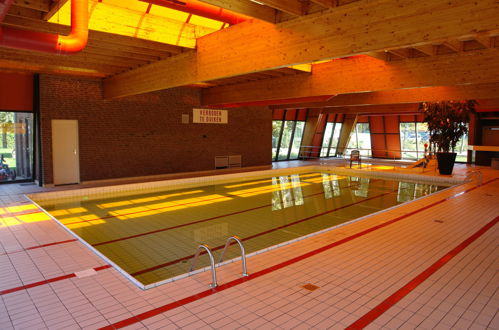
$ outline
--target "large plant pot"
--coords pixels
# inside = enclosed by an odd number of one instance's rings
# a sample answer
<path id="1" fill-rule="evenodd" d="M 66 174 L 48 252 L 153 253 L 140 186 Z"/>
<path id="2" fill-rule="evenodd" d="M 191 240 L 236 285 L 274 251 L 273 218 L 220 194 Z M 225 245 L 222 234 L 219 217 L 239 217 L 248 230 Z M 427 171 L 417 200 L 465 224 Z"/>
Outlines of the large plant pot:
<path id="1" fill-rule="evenodd" d="M 442 175 L 451 175 L 452 173 L 457 153 L 456 153 L 437 152 L 436 154 L 438 163 L 439 173 Z"/>

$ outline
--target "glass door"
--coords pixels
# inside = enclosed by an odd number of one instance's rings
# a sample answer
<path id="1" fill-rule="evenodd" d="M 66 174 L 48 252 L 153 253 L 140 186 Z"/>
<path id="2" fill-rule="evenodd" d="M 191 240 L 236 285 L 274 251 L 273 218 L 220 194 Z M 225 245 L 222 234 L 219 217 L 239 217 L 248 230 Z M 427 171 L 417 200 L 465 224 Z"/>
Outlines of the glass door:
<path id="1" fill-rule="evenodd" d="M 0 141 L 0 183 L 29 180 L 33 180 L 33 114 L 24 112 L 10 112 L 0 111 L 0 132 L 1 136 Z"/>

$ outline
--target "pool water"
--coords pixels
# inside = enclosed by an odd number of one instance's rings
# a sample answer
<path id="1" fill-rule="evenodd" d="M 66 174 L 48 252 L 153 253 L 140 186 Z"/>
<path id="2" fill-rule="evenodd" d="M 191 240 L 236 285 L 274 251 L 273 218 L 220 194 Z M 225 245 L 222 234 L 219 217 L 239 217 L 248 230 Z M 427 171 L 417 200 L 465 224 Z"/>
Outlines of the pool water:
<path id="1" fill-rule="evenodd" d="M 159 192 L 142 191 L 134 195 L 118 197 L 103 197 L 98 200 L 79 197 L 72 199 L 42 201 L 38 203 L 61 223 L 144 285 L 164 280 L 188 272 L 198 244 L 207 244 L 212 250 L 217 261 L 228 237 L 236 235 L 242 239 L 247 254 L 355 219 L 429 194 L 445 188 L 444 186 L 359 177 L 352 177 L 316 172 L 263 178 Z M 225 261 L 240 255 L 239 248 L 232 246 L 226 253 Z M 208 256 L 202 255 L 197 263 L 197 268 L 208 265 Z"/>

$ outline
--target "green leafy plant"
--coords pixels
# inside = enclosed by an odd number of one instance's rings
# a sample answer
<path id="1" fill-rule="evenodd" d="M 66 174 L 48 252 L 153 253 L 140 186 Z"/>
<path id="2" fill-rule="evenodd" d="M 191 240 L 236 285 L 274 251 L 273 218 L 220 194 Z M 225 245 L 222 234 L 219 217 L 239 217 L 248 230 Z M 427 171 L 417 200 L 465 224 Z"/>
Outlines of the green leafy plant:
<path id="1" fill-rule="evenodd" d="M 432 150 L 440 152 L 449 152 L 453 151 L 457 143 L 462 136 L 468 132 L 467 124 L 470 120 L 470 115 L 476 111 L 477 102 L 474 100 L 467 100 L 465 101 L 451 101 L 429 102 L 424 102 L 419 105 L 419 110 L 423 112 L 424 117 L 423 121 L 427 123 L 430 136 L 429 140 Z"/>

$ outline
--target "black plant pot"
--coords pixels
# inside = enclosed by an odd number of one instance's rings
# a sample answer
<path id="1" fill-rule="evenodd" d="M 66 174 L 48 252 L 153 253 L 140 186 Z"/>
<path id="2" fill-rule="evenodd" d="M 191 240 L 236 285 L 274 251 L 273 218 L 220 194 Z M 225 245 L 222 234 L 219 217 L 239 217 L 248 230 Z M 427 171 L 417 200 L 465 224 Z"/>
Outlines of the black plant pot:
<path id="1" fill-rule="evenodd" d="M 442 175 L 451 175 L 453 170 L 454 165 L 457 153 L 436 152 L 438 164 L 439 172 Z"/>

